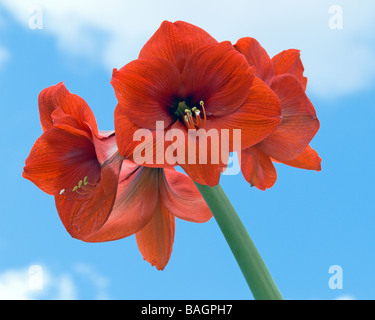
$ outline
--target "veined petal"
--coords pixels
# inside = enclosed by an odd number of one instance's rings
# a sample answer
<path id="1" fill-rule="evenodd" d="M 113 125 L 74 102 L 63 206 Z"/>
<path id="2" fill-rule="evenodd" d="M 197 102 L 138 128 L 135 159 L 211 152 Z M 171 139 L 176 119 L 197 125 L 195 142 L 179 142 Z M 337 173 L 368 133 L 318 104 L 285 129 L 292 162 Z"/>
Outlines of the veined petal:
<path id="1" fill-rule="evenodd" d="M 155 212 L 158 202 L 159 193 L 158 188 L 158 183 L 161 169 L 146 168 L 137 166 L 133 164 L 128 160 L 124 160 L 120 176 L 115 203 L 110 216 L 103 226 L 95 233 L 86 238 L 85 241 L 92 242 L 99 242 L 117 240 L 131 235 L 137 232 L 145 226 L 152 218 Z"/>
<path id="2" fill-rule="evenodd" d="M 189 97 L 193 102 L 198 104 L 203 101 L 208 115 L 220 116 L 229 114 L 237 110 L 248 97 L 255 72 L 254 68 L 249 66 L 244 56 L 234 49 L 230 42 L 224 42 L 214 45 L 210 45 L 200 49 L 193 54 L 186 62 L 182 77 L 183 86 L 182 91 L 182 97 Z"/>
<path id="3" fill-rule="evenodd" d="M 86 123 L 89 124 L 94 133 L 97 134 L 97 124 L 93 113 L 85 101 L 80 97 L 69 92 L 63 83 L 59 83 L 59 84 L 49 87 L 41 91 L 38 99 L 40 118 L 43 131 L 45 131 L 53 127 L 54 121 L 52 117 L 52 114 L 55 109 L 60 108 L 66 114 L 70 115 L 77 120 L 77 121 L 84 128 L 86 127 Z"/>
<path id="4" fill-rule="evenodd" d="M 219 182 L 221 173 L 228 163 L 229 154 L 228 149 L 222 147 L 221 142 L 220 132 L 214 128 L 211 130 L 206 130 L 202 128 L 198 130 L 192 129 L 188 130 L 178 120 L 174 125 L 175 129 L 185 132 L 184 137 L 173 146 L 177 149 L 177 153 L 182 150 L 181 155 L 178 159 L 178 163 L 188 176 L 196 182 L 206 185 L 213 186 L 217 185 Z"/>
<path id="5" fill-rule="evenodd" d="M 143 47 L 139 55 L 139 58 L 150 58 L 155 57 L 164 59 L 174 64 L 179 71 L 182 72 L 186 61 L 196 50 L 205 45 L 218 43 L 217 41 L 201 28 L 182 21 L 177 21 L 173 23 L 166 21 L 164 21 L 159 28 Z"/>
<path id="6" fill-rule="evenodd" d="M 249 95 L 241 107 L 234 112 L 228 115 L 220 117 L 216 117 L 212 116 L 206 123 L 203 128 L 207 130 L 215 127 L 220 133 L 224 129 L 229 129 L 229 148 L 231 153 L 234 149 L 235 144 L 233 141 L 236 136 L 234 130 L 240 130 L 241 137 L 241 141 L 240 149 L 247 148 L 256 144 L 272 133 L 278 126 L 281 122 L 281 105 L 279 99 L 274 93 L 263 81 L 256 77 L 255 76 Z"/>
<path id="7" fill-rule="evenodd" d="M 234 47 L 245 56 L 248 62 L 251 66 L 255 66 L 255 75 L 267 83 L 271 83 L 270 82 L 272 78 L 275 74 L 275 70 L 271 59 L 264 48 L 260 44 L 255 38 L 246 37 L 238 40 Z"/>
<path id="8" fill-rule="evenodd" d="M 301 155 L 317 132 L 320 126 L 319 121 L 316 116 L 315 110 L 305 93 L 297 78 L 292 75 L 287 74 L 275 77 L 272 84 L 272 89 L 280 99 L 282 111 L 282 121 L 279 127 L 270 135 L 258 144 L 258 148 L 271 157 L 282 162 L 292 160 Z"/>
<path id="9" fill-rule="evenodd" d="M 108 136 L 102 136 L 100 132 L 99 134 L 100 138 L 99 138 L 95 136 L 93 137 L 93 141 L 95 148 L 97 158 L 99 162 L 99 163 L 103 164 L 104 163 L 113 157 L 118 151 L 118 149 L 116 141 L 115 133 L 113 130 L 112 133 L 107 135 Z"/>
<path id="10" fill-rule="evenodd" d="M 164 169 L 165 175 L 160 183 L 160 191 L 161 201 L 171 214 L 179 218 L 188 221 L 200 223 L 208 221 L 212 216 L 212 214 L 206 203 L 191 178 L 184 174 L 179 172 L 174 169 Z"/>
<path id="11" fill-rule="evenodd" d="M 59 128 L 74 135 L 85 136 L 90 140 L 93 140 L 93 133 L 90 127 L 87 123 L 80 123 L 78 119 L 77 119 L 71 115 L 64 112 L 61 107 L 58 107 L 52 112 L 51 116 L 53 124 L 53 128 Z"/>
<path id="12" fill-rule="evenodd" d="M 31 181 L 46 193 L 53 195 L 58 195 L 61 190 L 74 188 L 85 176 L 89 177 L 95 183 L 100 179 L 100 165 L 96 157 L 95 149 L 93 143 L 85 136 L 77 134 L 73 134 L 58 128 L 46 130 L 35 143 L 25 163 L 23 177 Z"/>
<path id="13" fill-rule="evenodd" d="M 307 82 L 307 78 L 303 76 L 304 68 L 302 62 L 300 58 L 300 51 L 295 49 L 288 49 L 290 50 L 285 50 L 278 54 L 273 57 L 272 59 L 276 74 L 277 75 L 287 74 L 291 74 L 295 76 L 300 82 L 304 90 L 306 90 Z"/>
<path id="14" fill-rule="evenodd" d="M 154 127 L 154 129 L 148 129 L 142 128 L 133 123 L 126 114 L 122 112 L 122 109 L 117 107 L 115 111 L 115 117 L 116 139 L 120 154 L 124 157 L 140 165 L 148 167 L 170 167 L 170 165 L 165 158 L 165 151 L 172 142 L 170 141 L 165 141 L 165 131 L 163 125 Z M 170 129 L 174 129 L 177 122 L 172 125 Z"/>
<path id="15" fill-rule="evenodd" d="M 272 187 L 276 181 L 277 177 L 277 173 L 275 168 L 269 156 L 256 148 L 258 147 L 252 147 L 241 151 L 241 170 L 243 175 L 247 182 L 261 190 L 265 190 Z"/>
<path id="16" fill-rule="evenodd" d="M 113 206 L 115 202 L 119 176 L 122 161 L 122 157 L 118 155 L 107 162 L 102 166 L 100 179 L 97 183 L 93 183 L 89 177 L 87 185 L 85 184 L 75 192 L 69 192 L 65 191 L 60 195 L 55 196 L 56 207 L 62 222 L 69 233 L 73 237 L 84 241 L 101 228 L 108 218 L 112 211 Z"/>
<path id="17" fill-rule="evenodd" d="M 321 169 L 321 159 L 316 151 L 310 146 L 308 146 L 305 150 L 298 158 L 289 161 L 281 162 L 283 163 L 290 166 L 303 169 L 320 171 Z"/>
<path id="18" fill-rule="evenodd" d="M 180 74 L 176 67 L 171 63 L 165 60 L 158 58 L 142 58 L 129 63 L 119 70 L 114 69 L 111 83 L 114 88 L 119 104 L 116 108 L 116 115 L 123 114 L 129 117 L 139 127 L 151 129 L 155 128 L 156 121 L 164 121 L 165 128 L 168 127 L 172 120 L 171 110 L 174 106 L 174 99 L 179 96 L 180 82 Z M 122 132 L 115 128 L 116 133 L 121 136 Z"/>
<path id="19" fill-rule="evenodd" d="M 220 181 L 221 172 L 222 173 L 226 166 L 221 165 L 217 164 L 191 164 L 187 163 L 185 164 L 180 164 L 181 167 L 190 178 L 194 180 L 194 181 L 203 185 L 207 185 L 212 187 L 217 185 Z"/>
<path id="20" fill-rule="evenodd" d="M 159 203 L 152 218 L 145 227 L 136 233 L 136 239 L 138 247 L 144 259 L 159 270 L 163 270 L 169 261 L 172 251 L 175 232 L 175 217 L 164 207 L 162 203 Z"/>

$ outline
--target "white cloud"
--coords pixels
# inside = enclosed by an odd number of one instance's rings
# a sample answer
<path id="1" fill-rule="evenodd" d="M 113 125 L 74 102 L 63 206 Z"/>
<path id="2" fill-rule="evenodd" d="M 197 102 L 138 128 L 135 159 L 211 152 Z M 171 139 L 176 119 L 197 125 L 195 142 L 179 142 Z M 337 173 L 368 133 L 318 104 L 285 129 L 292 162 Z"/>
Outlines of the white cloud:
<path id="1" fill-rule="evenodd" d="M 46 267 L 34 265 L 27 268 L 6 270 L 0 274 L 0 300 L 24 300 L 47 299 L 58 299 L 69 300 L 76 299 L 76 287 L 69 275 L 64 275 L 56 276 L 51 274 Z"/>
<path id="2" fill-rule="evenodd" d="M 334 97 L 360 90 L 367 86 L 374 77 L 375 56 L 373 43 L 375 26 L 375 1 L 365 0 L 355 2 L 347 0 L 338 0 L 333 3 L 322 0 L 291 0 L 279 1 L 275 0 L 253 1 L 243 0 L 221 1 L 211 0 L 207 1 L 195 0 L 184 2 L 169 0 L 149 1 L 145 0 L 133 1 L 111 0 L 106 1 L 94 0 L 68 0 L 62 1 L 38 0 L 43 12 L 43 30 L 56 36 L 58 45 L 63 49 L 72 53 L 84 55 L 98 60 L 108 69 L 117 68 L 136 57 L 141 47 L 157 28 L 163 20 L 184 20 L 202 27 L 219 40 L 230 40 L 234 43 L 239 37 L 250 36 L 257 38 L 268 51 L 272 55 L 289 48 L 300 48 L 309 82 L 309 90 L 324 97 Z M 23 0 L 0 0 L 26 28 L 31 15 L 30 10 L 30 2 Z M 343 29 L 331 30 L 328 23 L 333 14 L 328 11 L 332 4 L 339 5 L 343 14 Z"/>
<path id="3" fill-rule="evenodd" d="M 0 300 L 38 300 L 42 299 L 55 300 L 72 300 L 79 299 L 79 289 L 77 282 L 84 278 L 88 281 L 87 285 L 91 288 L 91 292 L 96 296 L 92 299 L 109 299 L 107 291 L 109 282 L 106 278 L 95 272 L 93 268 L 86 264 L 77 264 L 71 273 L 66 273 L 58 274 L 51 272 L 49 268 L 45 266 L 35 265 L 25 268 L 6 270 L 0 273 Z"/>

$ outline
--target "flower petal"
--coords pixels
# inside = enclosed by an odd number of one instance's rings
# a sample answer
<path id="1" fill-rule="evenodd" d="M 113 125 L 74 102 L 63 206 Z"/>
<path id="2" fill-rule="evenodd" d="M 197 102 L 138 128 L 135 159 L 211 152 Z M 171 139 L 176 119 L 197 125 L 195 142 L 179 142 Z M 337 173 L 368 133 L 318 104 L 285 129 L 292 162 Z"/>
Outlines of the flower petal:
<path id="1" fill-rule="evenodd" d="M 138 247 L 144 259 L 159 270 L 163 270 L 169 261 L 172 251 L 175 232 L 175 217 L 164 207 L 162 203 L 159 203 L 152 218 L 146 226 L 136 233 L 136 239 Z"/>
<path id="2" fill-rule="evenodd" d="M 214 129 L 210 130 L 201 129 L 197 130 L 192 129 L 187 131 L 186 127 L 178 121 L 174 125 L 174 129 L 180 130 L 181 132 L 185 132 L 184 137 L 174 145 L 178 153 L 180 150 L 180 157 L 178 157 L 178 163 L 188 176 L 196 182 L 206 185 L 213 186 L 217 185 L 219 182 L 221 174 L 228 162 L 229 152 L 221 147 L 219 131 Z"/>
<path id="3" fill-rule="evenodd" d="M 207 130 L 215 128 L 223 133 L 225 129 L 229 129 L 229 148 L 231 153 L 234 149 L 234 144 L 235 130 L 241 130 L 241 144 L 239 149 L 247 148 L 254 145 L 262 140 L 274 131 L 281 122 L 281 105 L 279 99 L 267 85 L 263 81 L 256 77 L 255 76 L 249 95 L 241 107 L 234 112 L 228 115 L 220 117 L 213 116 L 208 120 L 203 128 Z"/>
<path id="4" fill-rule="evenodd" d="M 287 74 L 291 74 L 295 76 L 300 82 L 304 90 L 306 90 L 307 82 L 307 78 L 303 76 L 304 68 L 302 62 L 300 58 L 300 51 L 295 49 L 290 49 L 281 52 L 273 57 L 272 59 L 276 74 L 277 75 Z"/>
<path id="5" fill-rule="evenodd" d="M 115 201 L 118 182 L 122 160 L 122 157 L 118 155 L 105 163 L 102 167 L 100 181 L 94 186 L 85 187 L 82 191 L 80 188 L 77 192 L 82 195 L 77 197 L 71 192 L 65 192 L 61 195 L 57 195 L 55 198 L 56 207 L 60 217 L 66 229 L 72 237 L 82 240 L 85 240 L 102 227 L 107 220 L 112 211 Z"/>
<path id="6" fill-rule="evenodd" d="M 292 160 L 283 162 L 285 164 L 294 167 L 303 169 L 320 171 L 321 169 L 321 159 L 316 151 L 310 146 L 308 146 L 304 152 L 297 158 Z"/>
<path id="7" fill-rule="evenodd" d="M 255 66 L 255 75 L 264 81 L 264 82 L 269 83 L 272 78 L 275 74 L 274 66 L 271 59 L 264 48 L 260 44 L 255 38 L 246 37 L 238 40 L 236 44 L 234 45 L 235 49 L 242 53 L 246 58 L 248 62 L 251 66 Z"/>
<path id="8" fill-rule="evenodd" d="M 172 120 L 171 110 L 174 108 L 174 99 L 179 96 L 180 80 L 180 72 L 169 62 L 159 58 L 142 58 L 129 63 L 119 70 L 114 69 L 111 83 L 114 89 L 119 103 L 116 109 L 116 115 L 126 115 L 137 125 L 142 128 L 155 129 L 155 125 L 156 121 L 164 121 L 164 128 L 168 127 Z M 122 135 L 122 132 L 115 128 L 117 134 Z"/>
<path id="9" fill-rule="evenodd" d="M 215 186 L 219 183 L 221 174 L 225 168 L 225 166 L 221 166 L 217 164 L 191 164 L 188 163 L 184 164 L 180 164 L 181 167 L 189 177 L 199 184 L 211 186 Z"/>
<path id="10" fill-rule="evenodd" d="M 243 175 L 247 182 L 261 190 L 265 190 L 272 187 L 276 181 L 277 177 L 277 173 L 275 168 L 269 156 L 264 153 L 255 147 L 249 148 L 241 151 L 241 170 Z"/>
<path id="11" fill-rule="evenodd" d="M 177 21 L 173 23 L 166 21 L 164 21 L 155 33 L 147 42 L 142 49 L 139 55 L 139 58 L 149 58 L 155 57 L 162 58 L 174 64 L 179 71 L 182 72 L 186 61 L 196 50 L 205 45 L 218 43 L 215 39 L 210 36 L 207 32 L 200 28 L 191 24 L 181 21 Z"/>
<path id="12" fill-rule="evenodd" d="M 155 129 L 148 129 L 142 128 L 133 123 L 126 114 L 122 112 L 120 108 L 116 108 L 115 113 L 115 117 L 116 139 L 120 154 L 124 157 L 136 163 L 136 164 L 148 167 L 170 167 L 170 166 L 165 157 L 165 151 L 172 142 L 166 141 L 165 136 L 166 133 L 163 125 L 157 125 Z M 170 129 L 174 129 L 176 124 L 173 124 Z"/>
<path id="13" fill-rule="evenodd" d="M 208 115 L 220 116 L 229 114 L 238 109 L 248 96 L 254 76 L 255 71 L 254 68 L 249 66 L 244 56 L 234 49 L 230 42 L 226 41 L 215 45 L 210 45 L 200 49 L 193 54 L 187 61 L 182 76 L 182 81 L 183 85 L 182 92 L 182 97 L 190 99 L 194 105 L 199 105 L 199 101 L 203 101 Z"/>
<path id="14" fill-rule="evenodd" d="M 181 219 L 199 223 L 208 221 L 213 216 L 205 201 L 192 180 L 188 176 L 173 169 L 164 169 L 165 174 L 164 178 L 161 182 L 160 189 L 161 201 L 170 213 Z"/>
<path id="15" fill-rule="evenodd" d="M 296 77 L 287 74 L 275 77 L 272 84 L 272 89 L 280 99 L 282 111 L 282 121 L 279 127 L 270 135 L 258 144 L 258 148 L 271 157 L 282 162 L 294 159 L 301 155 L 317 132 L 320 126 L 319 121 L 316 116 L 315 110 Z"/>
<path id="16" fill-rule="evenodd" d="M 137 232 L 145 226 L 151 219 L 155 212 L 159 197 L 158 186 L 159 177 L 162 169 L 145 168 L 134 165 L 129 160 L 124 160 L 120 176 L 115 203 L 111 214 L 105 224 L 95 233 L 86 238 L 85 241 L 96 242 L 111 241 L 127 237 Z"/>
<path id="17" fill-rule="evenodd" d="M 53 127 L 54 121 L 52 117 L 52 114 L 55 109 L 60 108 L 64 113 L 72 116 L 84 129 L 88 123 L 94 133 L 97 134 L 97 124 L 93 113 L 85 101 L 79 96 L 69 92 L 63 83 L 59 83 L 59 84 L 49 87 L 41 91 L 38 99 L 40 119 L 43 130 L 43 132 Z"/>
<path id="18" fill-rule="evenodd" d="M 58 128 L 54 128 L 44 132 L 40 138 L 35 143 L 26 161 L 23 173 L 23 177 L 31 181 L 46 193 L 53 195 L 58 195 L 62 189 L 72 189 L 86 176 L 96 183 L 100 177 L 100 165 L 96 157 L 95 149 L 93 143 L 85 136 L 77 134 L 76 135 Z"/>

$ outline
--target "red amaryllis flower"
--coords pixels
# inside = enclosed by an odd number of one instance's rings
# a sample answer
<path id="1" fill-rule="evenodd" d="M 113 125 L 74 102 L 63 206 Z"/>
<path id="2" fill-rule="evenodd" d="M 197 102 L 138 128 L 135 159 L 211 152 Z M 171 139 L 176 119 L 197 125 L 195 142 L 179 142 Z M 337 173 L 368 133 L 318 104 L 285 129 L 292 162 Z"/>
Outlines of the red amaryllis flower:
<path id="1" fill-rule="evenodd" d="M 91 110 L 84 100 L 68 91 L 63 83 L 56 85 L 43 90 L 39 96 L 39 111 L 43 134 L 37 139 L 26 161 L 23 173 L 23 177 L 31 181 L 42 190 L 48 194 L 56 196 L 56 203 L 59 208 L 59 214 L 67 230 L 73 237 L 84 238 L 103 225 L 111 211 L 116 196 L 118 176 L 121 168 L 122 158 L 118 153 L 114 134 L 110 132 L 104 133 L 98 131 L 96 120 Z"/>
<path id="2" fill-rule="evenodd" d="M 168 155 L 176 161 L 172 165 L 180 165 L 191 178 L 199 183 L 212 186 L 218 184 L 222 167 L 227 164 L 224 158 L 217 159 L 215 151 L 228 156 L 228 152 L 235 150 L 234 129 L 241 129 L 241 147 L 248 147 L 258 143 L 267 136 L 279 125 L 281 109 L 279 99 L 263 81 L 254 77 L 254 68 L 249 65 L 244 57 L 228 42 L 219 43 L 203 30 L 190 24 L 180 21 L 173 23 L 165 21 L 142 49 L 138 59 L 113 72 L 112 82 L 118 102 L 115 112 L 115 123 L 116 137 L 120 154 L 133 160 L 135 152 L 142 142 L 152 151 L 151 161 L 142 163 L 136 162 L 145 166 L 164 167 L 171 165 Z M 142 130 L 150 131 L 151 140 L 140 141 L 138 133 Z M 224 135 L 229 146 L 226 154 L 222 144 Z M 204 139 L 198 139 L 194 132 L 203 132 Z M 183 137 L 174 141 L 173 134 L 182 133 Z M 210 136 L 210 132 L 217 133 L 216 140 Z M 201 162 L 200 157 L 205 151 L 207 156 Z M 156 127 L 159 120 L 161 127 Z M 188 149 L 192 144 L 195 149 Z"/>
<path id="3" fill-rule="evenodd" d="M 271 59 L 263 47 L 254 38 L 242 38 L 233 46 L 245 56 L 250 65 L 256 67 L 256 76 L 262 79 L 273 91 L 278 97 L 281 103 L 281 110 L 282 122 L 275 131 L 255 146 L 242 150 L 241 157 L 241 169 L 246 180 L 258 188 L 264 190 L 273 186 L 277 178 L 277 174 L 273 162 L 280 162 L 294 167 L 319 171 L 321 167 L 321 160 L 316 151 L 308 145 L 317 132 L 320 126 L 313 106 L 305 93 L 307 82 L 307 78 L 303 76 L 304 69 L 298 50 L 291 49 L 281 52 Z"/>
<path id="4" fill-rule="evenodd" d="M 42 91 L 39 97 L 39 108 L 43 134 L 35 143 L 26 161 L 23 176 L 31 181 L 48 194 L 54 195 L 58 213 L 67 231 L 75 238 L 89 242 L 108 241 L 123 238 L 135 233 L 139 248 L 145 259 L 160 269 L 164 268 L 168 261 L 172 250 L 174 235 L 174 221 L 175 217 L 194 222 L 204 222 L 210 219 L 212 214 L 190 178 L 172 169 L 142 168 L 119 155 L 113 132 L 98 132 L 96 121 L 92 112 L 84 100 L 68 91 L 62 83 Z"/>

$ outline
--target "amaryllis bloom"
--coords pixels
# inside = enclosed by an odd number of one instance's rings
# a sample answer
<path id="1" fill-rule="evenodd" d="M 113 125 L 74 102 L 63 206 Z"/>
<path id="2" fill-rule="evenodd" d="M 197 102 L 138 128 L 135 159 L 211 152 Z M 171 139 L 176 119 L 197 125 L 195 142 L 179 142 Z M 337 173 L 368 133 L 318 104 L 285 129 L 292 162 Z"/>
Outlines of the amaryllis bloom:
<path id="1" fill-rule="evenodd" d="M 299 168 L 319 171 L 321 167 L 321 160 L 316 151 L 308 145 L 317 132 L 320 125 L 314 107 L 305 92 L 308 79 L 303 75 L 304 70 L 299 51 L 294 49 L 286 50 L 278 54 L 271 59 L 264 48 L 255 39 L 247 37 L 239 39 L 234 47 L 245 56 L 249 64 L 256 68 L 255 74 L 267 84 L 278 97 L 281 103 L 281 110 L 282 122 L 275 131 L 256 145 L 241 151 L 241 169 L 244 176 L 247 181 L 258 188 L 264 190 L 273 186 L 277 178 L 277 174 L 273 162 L 279 162 Z"/>
<path id="2" fill-rule="evenodd" d="M 227 155 L 236 149 L 239 141 L 242 148 L 251 146 L 259 142 L 271 133 L 280 123 L 281 106 L 278 98 L 264 82 L 254 76 L 255 68 L 250 66 L 243 55 L 233 48 L 230 42 L 219 43 L 202 29 L 182 21 L 173 23 L 165 21 L 143 47 L 137 60 L 132 61 L 120 69 L 113 72 L 112 82 L 118 102 L 115 112 L 115 123 L 116 137 L 120 154 L 142 165 L 152 167 L 166 167 L 170 165 L 180 165 L 191 178 L 198 183 L 213 186 L 219 183 L 221 169 L 226 166 L 226 157 L 217 159 L 214 151 Z M 147 145 L 152 152 L 151 161 L 142 163 L 135 161 L 135 154 L 141 144 L 145 143 L 138 136 L 147 129 L 153 137 Z M 197 139 L 196 132 L 201 132 L 207 140 Z M 241 132 L 241 137 L 236 140 L 234 133 L 235 129 Z M 206 161 L 201 161 L 200 155 L 206 151 Z M 228 148 L 224 150 L 222 137 L 225 137 Z M 214 141 L 210 133 L 217 134 L 218 139 Z M 167 157 L 177 160 L 171 163 Z M 196 145 L 194 149 L 188 149 L 192 145 Z"/>
<path id="3" fill-rule="evenodd" d="M 118 152 L 114 132 L 103 132 L 98 130 L 95 118 L 90 108 L 83 99 L 69 92 L 61 82 L 42 91 L 39 96 L 39 110 L 43 133 L 33 146 L 24 168 L 23 177 L 30 180 L 43 191 L 55 197 L 56 207 L 62 222 L 72 237 L 89 242 L 98 242 L 116 240 L 135 234 L 138 246 L 144 258 L 159 269 L 163 269 L 169 260 L 172 250 L 175 227 L 175 217 L 194 222 L 204 222 L 210 219 L 212 214 L 190 178 L 172 169 L 143 168 L 124 158 Z"/>

